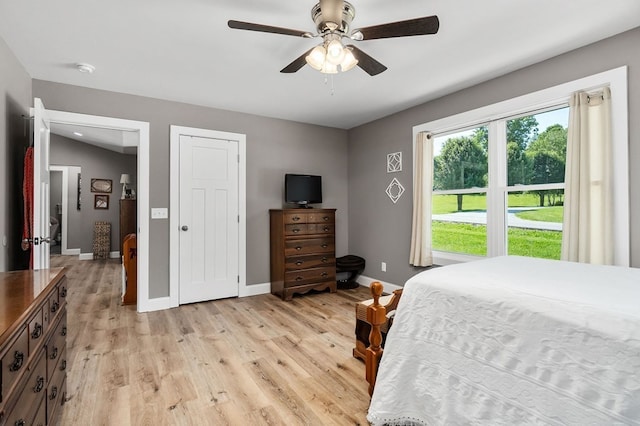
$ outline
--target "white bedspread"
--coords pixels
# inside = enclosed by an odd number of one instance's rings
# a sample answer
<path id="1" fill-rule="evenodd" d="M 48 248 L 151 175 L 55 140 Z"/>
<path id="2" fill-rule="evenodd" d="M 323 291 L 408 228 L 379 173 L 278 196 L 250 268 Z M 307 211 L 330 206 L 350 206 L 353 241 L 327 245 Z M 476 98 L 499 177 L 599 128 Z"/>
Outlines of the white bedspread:
<path id="1" fill-rule="evenodd" d="M 406 283 L 393 325 L 389 333 L 367 419 L 373 424 L 480 425 L 640 425 L 640 269 L 598 266 L 518 257 L 500 257 L 428 270 L 415 276 Z"/>

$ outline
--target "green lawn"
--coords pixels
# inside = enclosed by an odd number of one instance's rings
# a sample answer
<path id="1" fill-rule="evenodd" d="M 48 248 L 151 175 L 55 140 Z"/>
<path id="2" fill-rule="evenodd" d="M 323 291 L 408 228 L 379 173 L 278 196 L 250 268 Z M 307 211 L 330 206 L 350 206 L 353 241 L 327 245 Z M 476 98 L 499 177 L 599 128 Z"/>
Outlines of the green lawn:
<path id="1" fill-rule="evenodd" d="M 432 246 L 436 250 L 486 256 L 486 226 L 470 224 L 432 221 Z M 562 233 L 557 231 L 533 230 L 529 229 L 509 228 L 508 233 L 508 254 L 513 255 L 531 256 L 543 258 L 556 259 L 560 258 L 561 239 Z"/>
<path id="2" fill-rule="evenodd" d="M 534 210 L 523 211 L 515 214 L 519 218 L 528 220 L 549 222 L 562 223 L 563 219 L 563 206 L 554 206 L 552 207 L 545 207 Z"/>

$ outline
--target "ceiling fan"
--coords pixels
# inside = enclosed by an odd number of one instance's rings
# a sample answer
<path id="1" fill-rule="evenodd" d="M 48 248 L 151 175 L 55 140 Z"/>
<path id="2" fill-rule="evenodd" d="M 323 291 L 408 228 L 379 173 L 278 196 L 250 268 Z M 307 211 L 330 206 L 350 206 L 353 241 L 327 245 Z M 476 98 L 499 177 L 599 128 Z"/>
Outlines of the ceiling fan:
<path id="1" fill-rule="evenodd" d="M 439 20 L 437 16 L 430 16 L 366 27 L 350 31 L 350 25 L 355 16 L 355 9 L 351 3 L 341 0 L 321 0 L 312 8 L 311 15 L 317 30 L 316 34 L 304 31 L 233 20 L 228 20 L 229 28 L 296 36 L 306 38 L 320 37 L 324 41 L 319 45 L 310 49 L 281 70 L 282 73 L 295 73 L 306 64 L 323 73 L 334 74 L 340 71 L 345 72 L 357 65 L 372 77 L 385 71 L 388 68 L 352 44 L 344 45 L 341 40 L 346 39 L 357 41 L 409 36 L 435 34 L 439 28 Z"/>

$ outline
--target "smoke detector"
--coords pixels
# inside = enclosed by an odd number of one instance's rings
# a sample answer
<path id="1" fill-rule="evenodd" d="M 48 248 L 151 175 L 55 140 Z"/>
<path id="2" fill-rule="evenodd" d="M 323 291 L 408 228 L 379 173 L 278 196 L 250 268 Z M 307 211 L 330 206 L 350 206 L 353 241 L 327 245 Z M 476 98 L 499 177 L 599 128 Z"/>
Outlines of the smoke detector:
<path id="1" fill-rule="evenodd" d="M 92 65 L 87 63 L 77 63 L 76 65 L 76 69 L 81 72 L 90 74 L 94 72 L 95 70 L 95 66 Z"/>

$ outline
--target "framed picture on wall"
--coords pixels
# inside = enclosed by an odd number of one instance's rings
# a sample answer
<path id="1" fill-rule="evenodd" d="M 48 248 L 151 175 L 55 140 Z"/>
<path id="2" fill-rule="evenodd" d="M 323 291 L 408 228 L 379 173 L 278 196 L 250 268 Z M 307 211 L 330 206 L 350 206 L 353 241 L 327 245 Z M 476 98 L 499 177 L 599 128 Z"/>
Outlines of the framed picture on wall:
<path id="1" fill-rule="evenodd" d="M 108 209 L 109 207 L 109 195 L 105 195 L 97 194 L 94 199 L 94 208 L 97 209 Z"/>
<path id="2" fill-rule="evenodd" d="M 91 178 L 91 192 L 104 193 L 112 193 L 112 179 L 101 179 Z"/>

